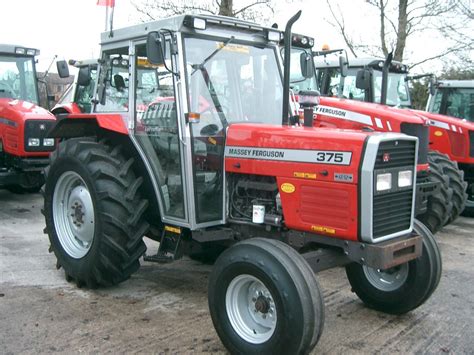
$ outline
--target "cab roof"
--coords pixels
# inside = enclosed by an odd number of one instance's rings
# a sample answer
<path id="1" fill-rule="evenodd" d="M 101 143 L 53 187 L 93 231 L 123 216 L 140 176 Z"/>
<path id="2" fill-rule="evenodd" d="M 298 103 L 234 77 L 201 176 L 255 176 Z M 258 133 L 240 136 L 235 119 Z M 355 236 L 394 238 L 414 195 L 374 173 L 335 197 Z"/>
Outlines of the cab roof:
<path id="1" fill-rule="evenodd" d="M 219 35 L 219 33 L 225 36 L 225 31 L 232 30 L 232 34 L 237 38 L 239 32 L 246 35 L 250 34 L 254 36 L 253 40 L 258 41 L 267 41 L 264 34 L 268 31 L 278 31 L 275 29 L 261 26 L 255 23 L 231 17 L 199 14 L 186 14 L 166 18 L 159 20 L 113 30 L 112 33 L 108 31 L 101 33 L 101 45 L 127 40 L 142 38 L 152 31 L 158 31 L 164 29 L 176 32 L 178 31 L 188 33 L 198 33 L 214 35 Z M 199 29 L 192 26 L 193 19 L 203 19 L 206 23 L 206 29 Z"/>
<path id="2" fill-rule="evenodd" d="M 21 56 L 33 56 L 38 55 L 40 54 L 40 50 L 33 48 L 23 46 L 19 45 L 5 44 L 0 44 L 0 54 L 11 54 Z"/>
<path id="3" fill-rule="evenodd" d="M 437 84 L 438 87 L 443 88 L 474 88 L 474 80 L 439 80 Z"/>
<path id="4" fill-rule="evenodd" d="M 355 68 L 370 67 L 376 69 L 382 69 L 385 60 L 384 58 L 369 57 L 365 58 L 358 58 L 350 59 L 348 64 L 350 68 L 355 67 Z M 314 57 L 315 65 L 317 69 L 328 68 L 339 68 L 339 58 L 328 58 L 323 55 L 319 55 Z M 398 61 L 391 61 L 390 71 L 395 72 L 408 73 L 408 66 L 405 65 Z"/>

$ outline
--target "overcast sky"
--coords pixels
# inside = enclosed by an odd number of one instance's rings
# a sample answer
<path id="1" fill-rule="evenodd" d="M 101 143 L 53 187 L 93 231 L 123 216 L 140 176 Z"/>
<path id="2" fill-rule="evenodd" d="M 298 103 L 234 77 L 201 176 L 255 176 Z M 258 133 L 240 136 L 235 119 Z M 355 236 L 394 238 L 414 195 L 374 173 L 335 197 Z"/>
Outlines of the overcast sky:
<path id="1" fill-rule="evenodd" d="M 17 44 L 40 49 L 41 53 L 38 66 L 40 70 L 44 70 L 56 54 L 59 59 L 81 59 L 99 56 L 99 45 L 100 33 L 105 29 L 105 7 L 97 6 L 97 0 L 10 0 L 3 2 L 2 18 L 0 22 L 0 43 Z M 282 29 L 289 17 L 299 9 L 304 10 L 301 19 L 293 26 L 296 32 L 312 35 L 316 41 L 315 48 L 319 49 L 323 43 L 329 43 L 332 48 L 345 47 L 343 42 L 337 32 L 324 19 L 328 14 L 324 0 L 308 0 L 288 4 L 284 1 L 280 1 L 274 19 Z M 367 21 L 368 16 L 373 17 L 375 13 L 360 13 L 360 1 L 347 1 L 344 6 L 354 14 L 352 21 L 357 21 L 357 30 L 377 36 L 379 28 L 373 28 L 370 23 L 377 24 L 378 18 L 374 17 L 374 21 Z M 139 17 L 129 0 L 116 0 L 114 28 L 135 24 L 139 21 Z M 424 54 L 435 46 L 440 40 L 436 38 L 424 38 L 420 47 L 412 46 Z M 416 51 L 408 52 L 408 55 L 415 55 Z M 430 66 L 425 66 L 424 70 L 431 70 Z"/>

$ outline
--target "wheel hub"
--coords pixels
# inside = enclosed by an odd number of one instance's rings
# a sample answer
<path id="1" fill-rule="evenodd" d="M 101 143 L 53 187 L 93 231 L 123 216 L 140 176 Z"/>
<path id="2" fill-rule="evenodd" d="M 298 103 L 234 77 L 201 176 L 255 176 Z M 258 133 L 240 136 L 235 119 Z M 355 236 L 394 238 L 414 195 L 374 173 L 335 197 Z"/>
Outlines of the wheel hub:
<path id="1" fill-rule="evenodd" d="M 270 308 L 270 304 L 266 297 L 262 295 L 259 295 L 255 302 L 255 308 L 257 311 L 258 312 L 265 314 L 269 312 Z"/>
<path id="2" fill-rule="evenodd" d="M 53 214 L 55 226 L 59 241 L 67 254 L 76 259 L 80 258 L 87 254 L 91 246 L 94 237 L 95 229 L 95 224 L 94 207 L 91 195 L 83 179 L 75 172 L 69 171 L 62 174 L 56 183 L 53 200 Z"/>
<path id="3" fill-rule="evenodd" d="M 276 305 L 270 292 L 264 284 L 254 276 L 248 275 L 239 275 L 232 280 L 228 287 L 226 294 L 226 308 L 230 323 L 237 334 L 246 341 L 255 344 L 260 344 L 265 342 L 270 339 L 276 329 L 277 317 Z"/>
<path id="4" fill-rule="evenodd" d="M 382 291 L 388 292 L 397 290 L 405 283 L 408 277 L 409 269 L 408 263 L 407 263 L 385 270 L 372 268 L 365 265 L 363 266 L 363 270 L 365 275 L 370 283 L 375 287 Z"/>

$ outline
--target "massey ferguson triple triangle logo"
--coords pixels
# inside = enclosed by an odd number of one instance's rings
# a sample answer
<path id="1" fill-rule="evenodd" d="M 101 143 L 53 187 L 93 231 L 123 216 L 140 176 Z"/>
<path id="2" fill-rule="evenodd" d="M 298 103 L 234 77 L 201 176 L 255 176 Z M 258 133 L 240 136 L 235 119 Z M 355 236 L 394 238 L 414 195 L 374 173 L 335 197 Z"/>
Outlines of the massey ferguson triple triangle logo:
<path id="1" fill-rule="evenodd" d="M 388 153 L 384 153 L 383 156 L 383 162 L 385 162 L 385 163 L 390 161 L 390 154 Z"/>

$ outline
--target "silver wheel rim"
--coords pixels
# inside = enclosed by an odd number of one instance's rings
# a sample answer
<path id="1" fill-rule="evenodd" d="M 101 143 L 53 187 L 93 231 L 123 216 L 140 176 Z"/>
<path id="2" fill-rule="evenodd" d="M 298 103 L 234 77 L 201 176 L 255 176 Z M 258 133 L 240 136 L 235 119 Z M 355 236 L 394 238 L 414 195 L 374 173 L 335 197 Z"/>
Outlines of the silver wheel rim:
<path id="1" fill-rule="evenodd" d="M 62 174 L 59 178 L 54 189 L 53 202 L 52 210 L 55 229 L 60 243 L 65 252 L 71 257 L 77 259 L 84 257 L 90 249 L 93 241 L 95 224 L 94 211 L 94 207 L 90 193 L 83 179 L 77 173 L 69 171 Z"/>
<path id="2" fill-rule="evenodd" d="M 376 288 L 383 291 L 388 292 L 396 290 L 400 288 L 406 281 L 408 277 L 408 272 L 409 268 L 408 263 L 407 263 L 385 270 L 377 269 L 369 267 L 364 265 L 363 268 L 364 273 L 368 281 Z"/>
<path id="3" fill-rule="evenodd" d="M 229 285 L 226 294 L 226 309 L 229 320 L 233 329 L 241 338 L 250 343 L 255 344 L 260 344 L 265 342 L 271 338 L 276 328 L 277 320 L 277 312 L 275 303 L 272 295 L 265 285 L 255 277 L 247 274 L 243 274 L 234 278 Z"/>

